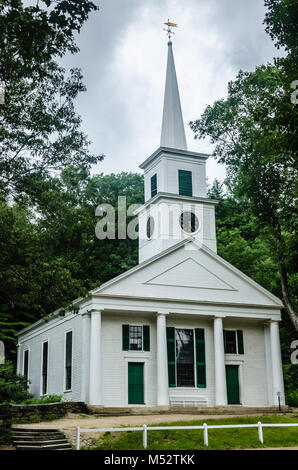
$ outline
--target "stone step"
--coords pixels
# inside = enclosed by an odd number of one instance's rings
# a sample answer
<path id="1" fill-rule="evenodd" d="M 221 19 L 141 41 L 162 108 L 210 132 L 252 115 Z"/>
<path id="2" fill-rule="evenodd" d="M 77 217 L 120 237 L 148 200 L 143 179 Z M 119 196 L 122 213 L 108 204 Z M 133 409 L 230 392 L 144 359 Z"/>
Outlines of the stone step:
<path id="1" fill-rule="evenodd" d="M 57 429 L 44 429 L 22 428 L 13 428 L 14 444 L 17 450 L 73 450 L 70 444 L 67 440 L 62 432 Z"/>
<path id="2" fill-rule="evenodd" d="M 55 433 L 60 432 L 59 429 L 45 428 L 40 428 L 42 429 L 36 428 L 30 428 L 16 427 L 12 427 L 12 431 L 15 432 L 28 432 L 33 433 L 31 432 L 38 433 Z"/>
<path id="3" fill-rule="evenodd" d="M 35 447 L 47 445 L 65 444 L 69 444 L 67 440 L 64 438 L 65 439 L 51 440 L 47 440 L 31 441 L 15 440 L 13 441 L 15 445 L 19 446 L 26 445 L 37 446 Z"/>
<path id="4" fill-rule="evenodd" d="M 31 440 L 46 439 L 50 439 L 63 438 L 65 434 L 61 433 L 43 434 L 34 433 L 36 434 L 22 433 L 14 433 L 14 437 L 26 440 Z"/>
<path id="5" fill-rule="evenodd" d="M 18 450 L 72 450 L 72 448 L 69 443 L 65 444 L 47 445 L 38 446 L 40 447 L 29 445 L 17 445 L 16 448 Z"/>

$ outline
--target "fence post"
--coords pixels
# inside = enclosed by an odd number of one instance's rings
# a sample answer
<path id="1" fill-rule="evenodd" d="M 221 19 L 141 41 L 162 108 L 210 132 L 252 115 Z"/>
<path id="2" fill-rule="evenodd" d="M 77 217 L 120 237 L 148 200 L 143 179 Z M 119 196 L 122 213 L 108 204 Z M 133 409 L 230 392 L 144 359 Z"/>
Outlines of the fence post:
<path id="1" fill-rule="evenodd" d="M 260 422 L 258 422 L 258 434 L 260 442 L 263 444 L 263 436 L 262 423 Z"/>
<path id="2" fill-rule="evenodd" d="M 146 449 L 147 447 L 147 426 L 145 423 L 143 426 L 143 448 Z"/>
<path id="3" fill-rule="evenodd" d="M 77 427 L 76 432 L 76 450 L 80 450 L 80 427 Z"/>
<path id="4" fill-rule="evenodd" d="M 208 427 L 206 423 L 203 424 L 204 430 L 203 429 L 204 439 L 204 445 L 207 446 L 208 446 Z"/>

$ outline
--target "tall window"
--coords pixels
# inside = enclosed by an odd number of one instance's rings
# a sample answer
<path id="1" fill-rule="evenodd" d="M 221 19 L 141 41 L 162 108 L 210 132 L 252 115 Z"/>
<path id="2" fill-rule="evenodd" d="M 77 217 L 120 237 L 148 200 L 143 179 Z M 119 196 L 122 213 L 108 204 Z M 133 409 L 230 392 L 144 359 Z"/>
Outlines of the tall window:
<path id="1" fill-rule="evenodd" d="M 194 368 L 194 351 L 193 330 L 187 329 L 176 329 L 176 363 L 177 385 L 179 387 L 183 386 L 190 387 L 194 387 L 195 383 Z"/>
<path id="2" fill-rule="evenodd" d="M 168 379 L 169 387 L 193 387 L 206 388 L 206 366 L 205 343 L 205 332 L 203 328 L 187 329 L 176 329 L 173 327 L 167 327 L 167 343 L 168 365 Z"/>
<path id="3" fill-rule="evenodd" d="M 193 196 L 192 195 L 192 172 L 190 171 L 182 170 L 178 170 L 179 191 L 179 195 Z"/>
<path id="4" fill-rule="evenodd" d="M 24 351 L 24 361 L 23 370 L 23 374 L 26 379 L 26 380 L 28 384 L 28 380 L 29 362 L 29 351 L 28 349 Z"/>
<path id="5" fill-rule="evenodd" d="M 151 178 L 151 197 L 155 196 L 157 193 L 157 174 L 154 174 Z"/>
<path id="6" fill-rule="evenodd" d="M 66 333 L 66 341 L 65 362 L 65 390 L 71 390 L 72 382 L 72 331 Z"/>
<path id="7" fill-rule="evenodd" d="M 44 342 L 43 344 L 42 359 L 42 393 L 43 395 L 47 394 L 47 383 L 48 363 L 48 342 Z"/>

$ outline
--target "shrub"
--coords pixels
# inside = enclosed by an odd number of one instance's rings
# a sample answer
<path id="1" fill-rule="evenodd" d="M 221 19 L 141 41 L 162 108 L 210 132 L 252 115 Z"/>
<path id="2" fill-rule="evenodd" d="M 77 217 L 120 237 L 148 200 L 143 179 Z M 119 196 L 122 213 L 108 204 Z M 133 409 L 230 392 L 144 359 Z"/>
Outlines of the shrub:
<path id="1" fill-rule="evenodd" d="M 287 393 L 286 396 L 286 404 L 293 407 L 298 407 L 298 389 L 294 390 L 291 390 L 293 391 Z"/>
<path id="2" fill-rule="evenodd" d="M 30 398 L 23 401 L 22 404 L 41 404 L 56 403 L 61 402 L 62 398 L 62 396 L 60 395 L 48 395 L 44 396 L 39 399 Z"/>
<path id="3" fill-rule="evenodd" d="M 20 403 L 33 397 L 28 391 L 28 384 L 26 378 L 22 375 L 16 374 L 13 363 L 8 361 L 0 365 L 0 403 Z"/>

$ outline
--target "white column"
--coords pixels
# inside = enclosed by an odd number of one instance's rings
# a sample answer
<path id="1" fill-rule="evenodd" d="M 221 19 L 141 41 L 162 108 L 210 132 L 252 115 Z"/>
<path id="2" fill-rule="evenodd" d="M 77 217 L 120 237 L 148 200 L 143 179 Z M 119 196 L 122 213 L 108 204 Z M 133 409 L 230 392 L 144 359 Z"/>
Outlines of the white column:
<path id="1" fill-rule="evenodd" d="M 214 349 L 215 371 L 215 406 L 223 406 L 227 405 L 227 392 L 226 381 L 225 360 L 224 351 L 223 328 L 223 321 L 221 317 L 214 317 Z"/>
<path id="2" fill-rule="evenodd" d="M 281 353 L 280 347 L 279 328 L 279 321 L 270 321 L 270 334 L 271 356 L 272 371 L 273 397 L 273 404 L 278 406 L 278 393 L 280 393 L 280 404 L 283 405 L 285 404 L 284 393 L 284 388 L 282 368 Z"/>
<path id="3" fill-rule="evenodd" d="M 91 311 L 90 338 L 90 365 L 89 388 L 89 405 L 102 405 L 102 389 L 101 391 L 102 383 L 101 356 L 101 311 Z"/>
<path id="4" fill-rule="evenodd" d="M 89 392 L 89 381 L 90 365 L 88 368 L 88 364 L 90 364 L 90 315 L 85 313 L 82 317 L 82 346 L 81 365 L 82 363 L 81 372 L 81 401 L 88 402 Z"/>
<path id="5" fill-rule="evenodd" d="M 158 314 L 157 317 L 157 406 L 169 406 L 168 380 L 168 372 L 167 349 L 166 326 L 166 314 Z"/>

